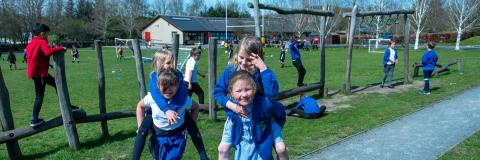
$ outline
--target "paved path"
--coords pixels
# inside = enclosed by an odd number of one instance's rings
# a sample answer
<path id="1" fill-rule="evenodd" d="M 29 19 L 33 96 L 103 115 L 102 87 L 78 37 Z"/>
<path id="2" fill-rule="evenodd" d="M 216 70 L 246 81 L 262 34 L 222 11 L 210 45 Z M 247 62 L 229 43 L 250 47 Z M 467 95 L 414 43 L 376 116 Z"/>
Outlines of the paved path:
<path id="1" fill-rule="evenodd" d="M 357 159 L 361 160 L 384 159 L 426 160 L 431 159 L 435 159 L 474 133 L 480 130 L 480 86 L 474 88 L 459 95 L 432 105 L 422 110 L 361 134 L 352 137 L 346 140 L 323 149 L 301 158 L 311 160 L 321 159 L 342 160 L 353 160 Z"/>

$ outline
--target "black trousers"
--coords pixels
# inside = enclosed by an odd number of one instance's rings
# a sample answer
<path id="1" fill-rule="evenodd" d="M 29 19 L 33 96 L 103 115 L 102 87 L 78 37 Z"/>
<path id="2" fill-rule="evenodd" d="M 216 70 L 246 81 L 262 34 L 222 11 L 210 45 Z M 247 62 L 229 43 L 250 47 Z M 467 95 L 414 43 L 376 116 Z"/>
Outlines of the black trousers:
<path id="1" fill-rule="evenodd" d="M 188 90 L 188 94 L 191 98 L 194 92 L 196 95 L 197 93 L 199 104 L 204 104 L 204 92 L 200 86 L 197 82 L 193 82 L 192 84 L 192 88 L 190 89 L 188 89 L 188 86 L 189 82 L 184 81 L 186 85 L 186 87 Z"/>
<path id="2" fill-rule="evenodd" d="M 429 80 L 432 76 L 433 70 L 423 70 L 424 76 L 424 87 L 423 91 L 426 92 L 430 92 L 430 85 Z"/>
<path id="3" fill-rule="evenodd" d="M 389 86 L 393 86 L 392 80 L 393 82 L 393 77 L 395 65 L 393 64 L 387 64 L 385 65 L 384 66 L 384 75 L 382 81 L 382 85 L 384 85 L 387 78 L 387 76 L 389 80 L 388 82 Z"/>
<path id="4" fill-rule="evenodd" d="M 35 102 L 34 102 L 32 114 L 32 118 L 34 117 L 38 118 L 39 114 L 40 111 L 43 103 L 45 88 L 47 84 L 49 85 L 56 89 L 55 79 L 50 75 L 49 75 L 45 77 L 32 77 L 33 81 L 34 81 L 35 91 Z"/>
<path id="5" fill-rule="evenodd" d="M 147 110 L 146 115 L 143 120 L 137 132 L 137 134 L 135 140 L 134 147 L 131 160 L 136 160 L 140 159 L 142 153 L 144 148 L 147 136 L 150 131 L 154 131 L 154 127 L 151 110 Z M 203 140 L 199 131 L 198 127 L 193 119 L 189 114 L 190 113 L 186 112 L 185 117 L 185 122 L 187 130 L 191 137 L 193 143 L 202 160 L 208 159 L 205 149 L 204 145 Z"/>
<path id="6" fill-rule="evenodd" d="M 306 72 L 305 68 L 304 68 L 302 63 L 300 59 L 296 59 L 298 60 L 293 60 L 292 63 L 295 67 L 297 69 L 298 75 L 297 86 L 299 86 L 303 85 L 303 83 Z"/>
<path id="7" fill-rule="evenodd" d="M 303 117 L 307 119 L 313 119 L 318 118 L 325 112 L 326 108 L 327 107 L 323 105 L 321 106 L 320 107 L 320 112 L 315 114 L 307 113 L 305 113 L 303 109 L 295 108 L 291 110 L 290 114 L 295 113 L 299 114 L 300 117 Z"/>

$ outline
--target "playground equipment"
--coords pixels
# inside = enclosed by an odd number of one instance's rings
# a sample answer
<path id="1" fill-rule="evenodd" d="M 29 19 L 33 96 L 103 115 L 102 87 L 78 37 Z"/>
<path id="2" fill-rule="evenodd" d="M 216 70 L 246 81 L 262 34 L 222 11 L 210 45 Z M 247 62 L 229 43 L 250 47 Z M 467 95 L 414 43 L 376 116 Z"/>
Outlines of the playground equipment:
<path id="1" fill-rule="evenodd" d="M 461 64 L 459 60 L 458 59 L 454 61 L 446 64 L 445 65 L 437 64 L 434 65 L 440 69 L 435 69 L 433 73 L 432 72 L 432 76 L 437 76 L 441 73 L 445 72 L 450 71 L 450 66 L 455 65 L 456 65 L 456 70 L 459 71 L 461 70 Z M 412 66 L 414 68 L 413 77 L 417 77 L 419 74 L 419 68 L 424 66 L 422 65 L 424 64 L 415 62 Z"/>
<path id="2" fill-rule="evenodd" d="M 326 39 L 325 33 L 326 17 L 333 17 L 334 13 L 331 11 L 326 11 L 325 5 L 323 10 L 308 9 L 287 9 L 269 5 L 261 4 L 258 3 L 258 0 L 253 0 L 254 3 L 249 2 L 248 5 L 249 8 L 254 8 L 255 21 L 256 27 L 256 36 L 260 38 L 260 26 L 258 22 L 259 17 L 258 13 L 260 9 L 273 10 L 280 14 L 305 14 L 318 16 L 322 16 L 321 20 L 320 39 L 320 80 L 318 83 L 310 84 L 300 87 L 280 92 L 276 97 L 273 97 L 273 99 L 278 100 L 284 99 L 289 97 L 294 96 L 300 93 L 305 92 L 316 90 L 320 90 L 319 91 L 320 98 L 327 94 L 324 92 L 326 91 L 325 86 L 325 37 Z"/>
<path id="3" fill-rule="evenodd" d="M 354 5 L 352 12 L 343 14 L 344 17 L 350 17 L 350 24 L 348 36 L 348 46 L 347 57 L 346 72 L 346 76 L 345 81 L 343 85 L 343 92 L 347 94 L 351 94 L 351 82 L 350 78 L 351 74 L 352 52 L 353 46 L 353 38 L 354 32 L 356 25 L 356 18 L 361 17 L 364 21 L 364 17 L 368 17 L 368 16 L 372 17 L 372 21 L 370 23 L 371 25 L 375 16 L 383 16 L 381 17 L 387 16 L 392 17 L 392 15 L 397 15 L 397 19 L 395 21 L 396 24 L 400 23 L 398 16 L 403 14 L 404 18 L 404 39 L 403 43 L 404 49 L 404 57 L 403 61 L 404 65 L 403 67 L 404 71 L 404 83 L 410 83 L 414 80 L 409 73 L 409 40 L 410 34 L 409 30 L 410 28 L 410 24 L 408 16 L 414 13 L 414 10 L 405 10 L 383 11 L 359 12 L 358 11 L 358 6 Z M 381 18 L 383 22 L 385 18 Z M 392 20 L 389 22 L 393 24 Z"/>

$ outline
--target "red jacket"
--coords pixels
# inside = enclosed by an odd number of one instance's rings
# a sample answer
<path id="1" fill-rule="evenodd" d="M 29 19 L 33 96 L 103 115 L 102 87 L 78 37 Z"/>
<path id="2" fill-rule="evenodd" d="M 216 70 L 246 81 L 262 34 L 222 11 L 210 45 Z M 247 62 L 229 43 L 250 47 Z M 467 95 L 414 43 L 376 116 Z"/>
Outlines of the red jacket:
<path id="1" fill-rule="evenodd" d="M 34 36 L 34 37 L 31 42 L 27 45 L 26 50 L 28 54 L 27 55 L 27 76 L 28 78 L 37 77 L 44 77 L 48 76 L 48 70 L 50 57 L 52 54 L 64 51 L 64 48 L 61 46 L 59 46 L 52 48 L 48 45 L 48 41 L 47 40 L 37 36 Z"/>

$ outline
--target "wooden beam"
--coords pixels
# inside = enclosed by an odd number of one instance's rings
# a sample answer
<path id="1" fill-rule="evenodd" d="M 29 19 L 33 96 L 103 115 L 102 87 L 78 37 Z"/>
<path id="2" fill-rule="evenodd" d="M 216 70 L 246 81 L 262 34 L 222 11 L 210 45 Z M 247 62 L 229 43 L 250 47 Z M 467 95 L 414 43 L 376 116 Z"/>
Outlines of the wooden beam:
<path id="1" fill-rule="evenodd" d="M 29 126 L 12 130 L 5 131 L 0 134 L 0 144 L 17 140 L 34 135 L 47 130 L 60 126 L 63 124 L 61 115 L 43 123 L 38 126 L 34 127 Z M 73 116 L 75 120 L 75 122 L 80 123 L 98 122 L 103 121 L 116 119 L 128 117 L 135 117 L 137 113 L 133 110 L 128 110 L 130 111 L 115 112 L 93 115 L 86 116 L 86 113 L 82 111 L 77 112 L 73 112 Z"/>
<path id="2" fill-rule="evenodd" d="M 414 14 L 415 11 L 413 10 L 394 10 L 392 11 L 374 11 L 362 12 L 358 12 L 356 13 L 356 17 L 374 16 L 385 15 L 392 15 L 409 14 Z M 343 17 L 351 17 L 352 15 L 351 11 L 346 13 L 343 13 Z"/>
<path id="3" fill-rule="evenodd" d="M 302 93 L 317 90 L 324 86 L 319 82 L 311 84 L 309 84 L 305 86 L 295 88 L 288 90 L 283 91 L 278 93 L 279 94 L 271 98 L 272 100 L 276 100 L 276 101 L 288 98 L 300 94 L 298 93 Z"/>
<path id="4" fill-rule="evenodd" d="M 326 17 L 322 16 L 320 22 L 320 63 L 320 82 L 321 86 L 319 89 L 319 97 L 323 97 L 327 95 L 324 95 L 325 79 L 325 75 L 326 71 L 325 66 L 326 68 L 325 51 L 325 43 L 326 37 L 327 37 L 325 33 L 326 23 Z M 321 9 L 326 10 L 327 6 L 328 5 L 323 5 Z"/>
<path id="5" fill-rule="evenodd" d="M 208 84 L 209 106 L 209 118 L 213 120 L 217 119 L 216 118 L 216 102 L 214 96 L 214 88 L 216 84 L 216 74 L 217 70 L 216 66 L 217 62 L 217 41 L 214 37 L 210 37 L 209 42 L 209 66 L 208 71 L 209 75 Z"/>
<path id="6" fill-rule="evenodd" d="M 137 79 L 139 84 L 140 92 L 139 90 L 140 95 L 140 99 L 143 99 L 146 95 L 146 88 L 144 74 L 144 70 L 143 66 L 142 55 L 140 47 L 140 43 L 139 43 L 138 39 L 134 39 L 132 44 L 133 44 L 134 53 L 136 65 Z"/>
<path id="7" fill-rule="evenodd" d="M 66 78 L 65 67 L 64 56 L 65 52 L 53 54 L 54 67 L 55 71 L 55 80 L 61 113 L 65 130 L 66 132 L 70 148 L 76 150 L 80 149 L 80 144 L 79 140 L 76 125 L 72 113 L 71 105 L 69 95 Z"/>
<path id="8" fill-rule="evenodd" d="M 13 116 L 11 111 L 10 104 L 9 93 L 4 80 L 2 72 L 0 66 L 0 121 L 3 133 L 6 131 L 14 129 L 14 125 Z M 21 150 L 17 141 L 16 140 L 7 142 L 6 146 L 9 159 L 15 160 L 18 159 L 22 159 L 22 155 Z"/>
<path id="9" fill-rule="evenodd" d="M 404 84 L 409 84 L 413 82 L 413 79 L 409 73 L 409 52 L 410 46 L 409 48 L 410 32 L 410 19 L 409 19 L 407 14 L 404 14 L 404 40 L 403 44 L 404 48 L 404 52 L 403 56 L 404 58 L 403 62 L 404 78 Z"/>
<path id="10" fill-rule="evenodd" d="M 322 16 L 327 16 L 332 17 L 334 16 L 334 12 L 332 11 L 319 10 L 306 8 L 300 9 L 292 9 L 280 8 L 275 6 L 263 4 L 258 4 L 258 6 L 260 9 L 264 9 L 271 10 L 275 11 L 280 14 L 304 14 Z M 249 8 L 253 8 L 255 6 L 250 2 L 249 1 L 248 6 Z"/>
<path id="11" fill-rule="evenodd" d="M 176 70 L 178 68 L 176 68 L 178 63 L 179 47 L 179 34 L 175 33 L 172 36 L 172 45 L 173 43 L 171 51 L 172 55 L 173 53 L 174 61 L 174 66 Z"/>
<path id="12" fill-rule="evenodd" d="M 260 27 L 260 22 L 259 17 L 260 15 L 259 0 L 251 0 L 253 1 L 251 9 L 252 8 L 254 9 L 253 13 L 254 13 L 255 32 L 255 36 L 258 38 L 260 38 L 261 37 L 260 32 L 261 34 Z M 251 4 L 251 2 L 248 3 Z"/>
<path id="13" fill-rule="evenodd" d="M 346 94 L 350 94 L 351 92 L 351 71 L 352 59 L 353 43 L 354 39 L 353 38 L 355 30 L 356 18 L 355 14 L 356 15 L 358 8 L 357 4 L 353 6 L 352 12 L 354 16 L 350 18 L 350 24 L 348 38 L 349 39 L 348 43 L 348 47 L 346 65 L 346 74 L 345 81 L 343 85 L 343 92 Z"/>
<path id="14" fill-rule="evenodd" d="M 100 40 L 95 40 L 94 42 L 96 50 L 97 59 L 98 85 L 98 90 L 99 110 L 100 114 L 102 114 L 106 113 L 106 109 L 105 90 L 105 78 L 103 60 L 102 45 Z M 102 135 L 103 137 L 107 137 L 109 135 L 107 121 L 105 120 L 101 122 L 101 127 Z"/>

